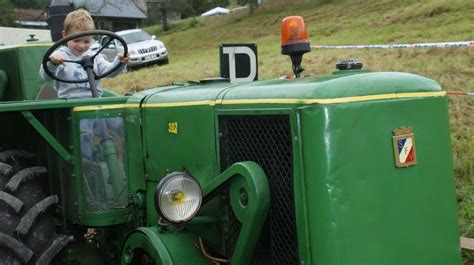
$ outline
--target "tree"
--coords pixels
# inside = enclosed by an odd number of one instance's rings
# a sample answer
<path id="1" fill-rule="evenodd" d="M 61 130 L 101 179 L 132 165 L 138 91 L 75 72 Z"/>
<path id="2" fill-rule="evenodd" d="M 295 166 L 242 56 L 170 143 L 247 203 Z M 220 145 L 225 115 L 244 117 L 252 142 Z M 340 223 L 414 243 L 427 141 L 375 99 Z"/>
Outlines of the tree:
<path id="1" fill-rule="evenodd" d="M 50 0 L 10 0 L 10 1 L 14 6 L 18 8 L 33 9 L 45 9 L 49 4 Z"/>
<path id="2" fill-rule="evenodd" d="M 178 13 L 183 14 L 188 7 L 188 0 L 156 0 L 154 7 L 149 8 L 150 13 L 149 11 L 149 19 L 151 15 L 151 20 L 161 19 L 161 22 L 163 31 L 168 31 L 168 14 L 174 13 Z"/>
<path id="3" fill-rule="evenodd" d="M 0 25 L 3 26 L 14 26 L 15 17 L 14 14 L 14 7 L 10 2 L 9 0 L 0 0 L 0 14 L 1 12 L 2 16 L 0 16 Z"/>
<path id="4" fill-rule="evenodd" d="M 181 18 L 185 18 L 197 16 L 212 8 L 219 6 L 221 7 L 225 7 L 229 5 L 229 0 L 156 0 L 148 2 L 148 16 L 151 23 L 161 20 L 162 27 L 163 31 L 168 31 L 168 24 L 167 17 L 171 14 L 180 14 Z M 194 21 L 190 23 L 194 23 Z"/>
<path id="5" fill-rule="evenodd" d="M 250 14 L 254 14 L 258 6 L 258 0 L 249 0 L 249 6 Z"/>
<path id="6" fill-rule="evenodd" d="M 250 14 L 254 14 L 256 10 L 258 7 L 258 0 L 237 0 L 237 3 L 240 5 L 247 5 L 249 6 L 249 10 Z"/>

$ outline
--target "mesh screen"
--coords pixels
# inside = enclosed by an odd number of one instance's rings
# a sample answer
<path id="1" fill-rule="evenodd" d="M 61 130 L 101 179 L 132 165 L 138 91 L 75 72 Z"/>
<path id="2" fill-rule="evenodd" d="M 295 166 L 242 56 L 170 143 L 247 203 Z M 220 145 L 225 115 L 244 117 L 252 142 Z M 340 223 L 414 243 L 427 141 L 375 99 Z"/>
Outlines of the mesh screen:
<path id="1" fill-rule="evenodd" d="M 269 253 L 271 258 L 271 265 L 290 265 L 299 263 L 296 228 L 293 188 L 292 143 L 290 123 L 288 115 L 267 115 L 263 116 L 219 116 L 221 169 L 224 170 L 235 162 L 246 161 L 254 161 L 262 167 L 269 180 L 271 195 L 271 206 L 258 246 L 256 253 Z"/>

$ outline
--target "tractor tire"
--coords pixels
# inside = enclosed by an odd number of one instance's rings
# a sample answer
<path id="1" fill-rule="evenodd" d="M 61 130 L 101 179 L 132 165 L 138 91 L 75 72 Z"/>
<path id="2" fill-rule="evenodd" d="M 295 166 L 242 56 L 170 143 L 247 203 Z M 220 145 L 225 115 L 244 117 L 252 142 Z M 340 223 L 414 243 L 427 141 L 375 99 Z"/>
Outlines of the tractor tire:
<path id="1" fill-rule="evenodd" d="M 51 263 L 54 258 L 67 243 L 70 239 L 66 236 L 56 234 L 56 227 L 53 217 L 54 206 L 59 202 L 56 195 L 48 196 L 44 183 L 48 183 L 47 172 L 46 168 L 34 166 L 35 156 L 25 151 L 9 150 L 0 152 L 0 265 L 46 265 Z"/>

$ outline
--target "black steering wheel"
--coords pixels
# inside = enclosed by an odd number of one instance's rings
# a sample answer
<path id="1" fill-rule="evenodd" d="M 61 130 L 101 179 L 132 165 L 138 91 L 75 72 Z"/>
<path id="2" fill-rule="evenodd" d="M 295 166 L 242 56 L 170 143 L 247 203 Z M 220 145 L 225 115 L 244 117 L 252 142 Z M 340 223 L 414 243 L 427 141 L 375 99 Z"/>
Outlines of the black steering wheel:
<path id="1" fill-rule="evenodd" d="M 57 42 L 47 50 L 43 58 L 42 63 L 45 73 L 53 79 L 66 83 L 82 83 L 89 82 L 92 91 L 93 97 L 98 97 L 96 88 L 95 81 L 109 75 L 123 65 L 122 61 L 110 70 L 106 72 L 101 75 L 97 75 L 93 70 L 94 66 L 94 60 L 99 53 L 106 47 L 115 39 L 116 39 L 121 43 L 124 48 L 123 54 L 125 55 L 128 54 L 128 49 L 127 44 L 123 38 L 113 32 L 101 30 L 94 30 L 90 31 L 86 31 L 70 35 L 62 39 Z M 64 79 L 57 76 L 48 69 L 47 64 L 50 60 L 49 58 L 51 54 L 55 51 L 61 46 L 65 44 L 69 41 L 78 38 L 91 35 L 108 36 L 111 38 L 92 56 L 87 55 L 83 56 L 80 61 L 68 60 L 64 60 L 64 62 L 71 63 L 75 63 L 79 64 L 83 67 L 87 74 L 88 78 L 86 79 L 73 80 L 69 79 Z"/>

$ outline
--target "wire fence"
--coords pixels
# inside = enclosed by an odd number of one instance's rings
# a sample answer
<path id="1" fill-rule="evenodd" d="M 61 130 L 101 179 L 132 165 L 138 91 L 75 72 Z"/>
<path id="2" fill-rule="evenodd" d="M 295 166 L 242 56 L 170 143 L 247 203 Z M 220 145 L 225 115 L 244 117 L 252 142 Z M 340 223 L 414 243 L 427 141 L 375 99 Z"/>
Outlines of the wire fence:
<path id="1" fill-rule="evenodd" d="M 336 46 L 330 45 L 314 45 L 310 47 L 313 49 L 395 49 L 418 48 L 459 48 L 474 47 L 474 40 L 469 41 L 451 42 L 424 43 L 402 44 L 387 44 L 365 45 L 340 45 Z M 447 91 L 448 95 L 473 96 L 474 96 L 474 92 L 454 91 Z"/>
<path id="2" fill-rule="evenodd" d="M 451 42 L 427 43 L 402 44 L 390 44 L 384 45 L 386 44 L 374 45 L 344 45 L 340 46 L 322 45 L 314 45 L 310 47 L 313 49 L 393 49 L 416 48 L 459 48 L 470 47 L 474 46 L 474 40 L 470 40 L 472 41 Z"/>

